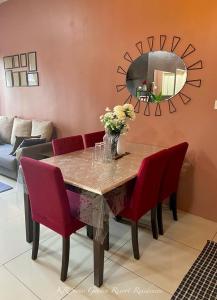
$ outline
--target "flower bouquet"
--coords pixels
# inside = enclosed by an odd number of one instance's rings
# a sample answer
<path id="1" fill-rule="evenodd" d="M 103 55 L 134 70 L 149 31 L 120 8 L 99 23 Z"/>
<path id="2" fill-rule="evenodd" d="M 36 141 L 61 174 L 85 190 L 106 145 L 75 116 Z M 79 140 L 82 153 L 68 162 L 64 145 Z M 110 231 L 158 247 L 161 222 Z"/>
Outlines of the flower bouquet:
<path id="1" fill-rule="evenodd" d="M 118 105 L 113 108 L 113 111 L 106 107 L 106 113 L 100 117 L 101 122 L 105 125 L 104 126 L 106 133 L 105 139 L 109 140 L 111 145 L 111 150 L 113 159 L 117 154 L 117 146 L 118 140 L 121 134 L 125 134 L 128 132 L 129 128 L 128 122 L 129 120 L 133 120 L 135 119 L 135 115 L 134 108 L 131 104 L 125 104 L 122 106 L 123 105 Z"/>

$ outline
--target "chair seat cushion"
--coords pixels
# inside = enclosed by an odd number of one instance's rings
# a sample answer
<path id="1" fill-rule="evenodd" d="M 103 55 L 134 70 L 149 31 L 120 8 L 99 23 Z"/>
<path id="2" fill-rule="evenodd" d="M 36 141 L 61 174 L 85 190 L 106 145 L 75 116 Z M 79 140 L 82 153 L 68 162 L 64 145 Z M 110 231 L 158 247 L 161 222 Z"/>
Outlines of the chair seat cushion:
<path id="1" fill-rule="evenodd" d="M 13 149 L 13 146 L 10 144 L 3 144 L 5 145 L 0 145 L 0 166 L 6 169 L 11 170 L 15 170 L 17 167 L 17 161 L 16 157 L 15 157 L 11 155 L 10 154 Z"/>

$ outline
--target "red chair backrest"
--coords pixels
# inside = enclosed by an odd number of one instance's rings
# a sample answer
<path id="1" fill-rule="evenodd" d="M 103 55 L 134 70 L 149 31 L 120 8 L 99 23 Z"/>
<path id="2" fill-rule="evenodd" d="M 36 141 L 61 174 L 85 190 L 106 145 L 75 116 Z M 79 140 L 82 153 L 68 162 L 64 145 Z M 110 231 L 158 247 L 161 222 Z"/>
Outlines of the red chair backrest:
<path id="1" fill-rule="evenodd" d="M 100 132 L 95 132 L 87 134 L 84 135 L 84 138 L 86 147 L 94 147 L 95 145 L 95 143 L 102 142 L 103 140 L 104 134 L 105 136 L 105 131 L 98 131 Z"/>
<path id="2" fill-rule="evenodd" d="M 63 236 L 67 236 L 69 232 L 69 226 L 71 230 L 72 218 L 70 212 L 70 208 L 68 199 L 63 179 L 62 174 L 59 168 L 55 167 L 39 161 L 30 158 L 24 157 L 21 159 L 21 163 L 27 187 L 28 190 L 33 220 L 50 228 Z"/>
<path id="3" fill-rule="evenodd" d="M 133 220 L 137 221 L 141 217 L 148 211 L 153 208 L 157 206 L 162 177 L 164 173 L 168 158 L 168 150 L 163 150 L 148 157 L 143 160 L 138 173 L 132 194 L 130 202 L 130 206 L 132 210 L 131 214 Z"/>
<path id="4" fill-rule="evenodd" d="M 82 136 L 81 135 L 77 135 L 77 136 L 66 137 L 57 139 L 54 139 L 52 142 L 53 151 L 55 156 L 58 155 L 64 154 L 84 149 L 84 145 Z"/>
<path id="5" fill-rule="evenodd" d="M 169 154 L 169 157 L 167 166 L 165 170 L 165 173 L 163 177 L 161 189 L 160 194 L 160 199 L 158 200 L 162 201 L 169 197 L 171 194 L 177 192 L 178 188 L 179 180 L 179 178 L 182 166 L 188 147 L 188 143 L 184 142 L 167 149 Z"/>

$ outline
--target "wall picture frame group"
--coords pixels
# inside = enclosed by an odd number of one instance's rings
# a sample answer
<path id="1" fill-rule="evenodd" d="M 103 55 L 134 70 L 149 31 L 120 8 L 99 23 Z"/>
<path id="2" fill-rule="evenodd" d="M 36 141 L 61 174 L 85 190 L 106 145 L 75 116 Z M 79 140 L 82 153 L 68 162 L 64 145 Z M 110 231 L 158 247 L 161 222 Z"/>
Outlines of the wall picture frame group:
<path id="1" fill-rule="evenodd" d="M 7 56 L 3 57 L 3 60 L 5 72 L 5 77 L 6 87 L 34 87 L 39 86 L 39 75 L 37 69 L 37 55 L 36 51 L 32 51 L 30 52 L 24 53 Z"/>

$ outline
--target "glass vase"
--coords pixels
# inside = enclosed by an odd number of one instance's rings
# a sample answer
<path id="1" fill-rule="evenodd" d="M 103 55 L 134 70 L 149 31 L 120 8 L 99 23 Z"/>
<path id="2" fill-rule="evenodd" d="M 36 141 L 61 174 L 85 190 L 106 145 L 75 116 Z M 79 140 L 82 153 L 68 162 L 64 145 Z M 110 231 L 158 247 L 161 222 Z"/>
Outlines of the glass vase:
<path id="1" fill-rule="evenodd" d="M 108 161 L 115 158 L 117 155 L 117 149 L 118 141 L 120 134 L 112 134 L 108 132 L 107 131 L 103 139 L 105 149 L 104 151 L 105 161 Z"/>
<path id="2" fill-rule="evenodd" d="M 118 155 L 117 150 L 118 141 L 120 134 L 110 134 L 111 146 L 111 153 L 112 159 L 116 159 L 114 158 Z"/>

